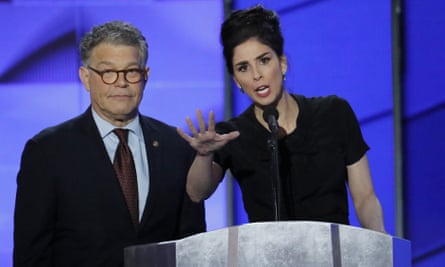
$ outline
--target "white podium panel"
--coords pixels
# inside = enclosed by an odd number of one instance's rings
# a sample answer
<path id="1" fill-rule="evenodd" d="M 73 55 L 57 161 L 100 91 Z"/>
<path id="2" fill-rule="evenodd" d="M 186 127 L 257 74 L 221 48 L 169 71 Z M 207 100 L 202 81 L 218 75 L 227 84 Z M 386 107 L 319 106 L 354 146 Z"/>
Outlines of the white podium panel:
<path id="1" fill-rule="evenodd" d="M 321 222 L 303 221 L 286 221 L 282 222 L 273 222 L 253 223 L 231 227 L 195 235 L 179 240 L 127 247 L 125 251 L 125 267 L 155 266 L 164 267 L 250 267 L 290 266 L 313 267 L 344 267 L 348 266 L 373 267 L 411 266 L 410 242 L 405 240 L 362 228 L 344 225 Z"/>

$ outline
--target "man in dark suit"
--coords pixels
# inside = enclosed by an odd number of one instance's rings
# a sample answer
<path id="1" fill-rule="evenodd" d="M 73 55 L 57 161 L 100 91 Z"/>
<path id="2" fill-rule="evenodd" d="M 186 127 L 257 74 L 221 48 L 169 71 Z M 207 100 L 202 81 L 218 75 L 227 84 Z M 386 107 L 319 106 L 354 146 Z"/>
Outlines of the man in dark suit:
<path id="1" fill-rule="evenodd" d="M 18 178 L 14 224 L 14 266 L 123 266 L 123 248 L 130 245 L 178 239 L 205 230 L 204 211 L 203 204 L 192 203 L 185 192 L 185 180 L 194 155 L 192 148 L 179 136 L 174 128 L 154 119 L 141 115 L 138 110 L 150 69 L 146 65 L 148 54 L 146 40 L 139 30 L 130 24 L 116 21 L 95 27 L 81 40 L 80 49 L 82 65 L 79 69 L 80 79 L 90 94 L 91 105 L 82 115 L 53 127 L 45 129 L 27 142 L 23 152 Z M 118 173 L 113 164 L 121 142 L 114 129 L 128 129 L 128 144 L 132 155 L 136 202 L 135 208 L 132 212 Z"/>

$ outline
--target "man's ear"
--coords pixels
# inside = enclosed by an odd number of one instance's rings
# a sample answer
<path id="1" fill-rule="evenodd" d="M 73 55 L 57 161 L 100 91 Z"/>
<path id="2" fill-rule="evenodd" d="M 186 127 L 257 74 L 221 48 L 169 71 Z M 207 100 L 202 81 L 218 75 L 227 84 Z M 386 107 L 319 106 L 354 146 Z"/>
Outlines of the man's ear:
<path id="1" fill-rule="evenodd" d="M 79 77 L 82 83 L 87 91 L 90 91 L 89 80 L 90 77 L 89 76 L 90 73 L 86 67 L 82 66 L 79 68 L 78 74 L 79 72 Z"/>
<path id="2" fill-rule="evenodd" d="M 150 72 L 150 68 L 148 67 L 146 67 L 145 70 L 145 81 L 147 81 L 149 77 Z"/>

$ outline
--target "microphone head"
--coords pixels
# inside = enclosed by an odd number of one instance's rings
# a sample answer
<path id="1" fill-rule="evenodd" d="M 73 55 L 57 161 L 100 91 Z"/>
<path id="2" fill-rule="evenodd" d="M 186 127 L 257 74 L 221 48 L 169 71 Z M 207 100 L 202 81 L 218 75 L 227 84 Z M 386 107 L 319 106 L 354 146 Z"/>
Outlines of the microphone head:
<path id="1" fill-rule="evenodd" d="M 269 122 L 269 118 L 272 116 L 276 120 L 278 120 L 279 114 L 275 107 L 271 106 L 269 106 L 265 108 L 263 112 L 263 119 L 267 122 Z"/>

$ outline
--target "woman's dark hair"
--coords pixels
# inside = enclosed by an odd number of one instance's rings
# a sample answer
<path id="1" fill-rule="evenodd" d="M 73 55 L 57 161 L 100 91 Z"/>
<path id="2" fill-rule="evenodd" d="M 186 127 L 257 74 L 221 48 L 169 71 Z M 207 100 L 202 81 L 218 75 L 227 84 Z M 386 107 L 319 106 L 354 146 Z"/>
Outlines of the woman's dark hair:
<path id="1" fill-rule="evenodd" d="M 251 38 L 257 38 L 259 42 L 270 47 L 279 57 L 283 55 L 283 48 L 284 42 L 280 27 L 280 24 L 278 16 L 274 11 L 265 9 L 262 5 L 257 5 L 248 9 L 234 11 L 223 23 L 221 29 L 221 40 L 223 47 L 223 52 L 228 72 L 233 75 L 233 66 L 232 61 L 234 48 L 238 45 Z"/>

